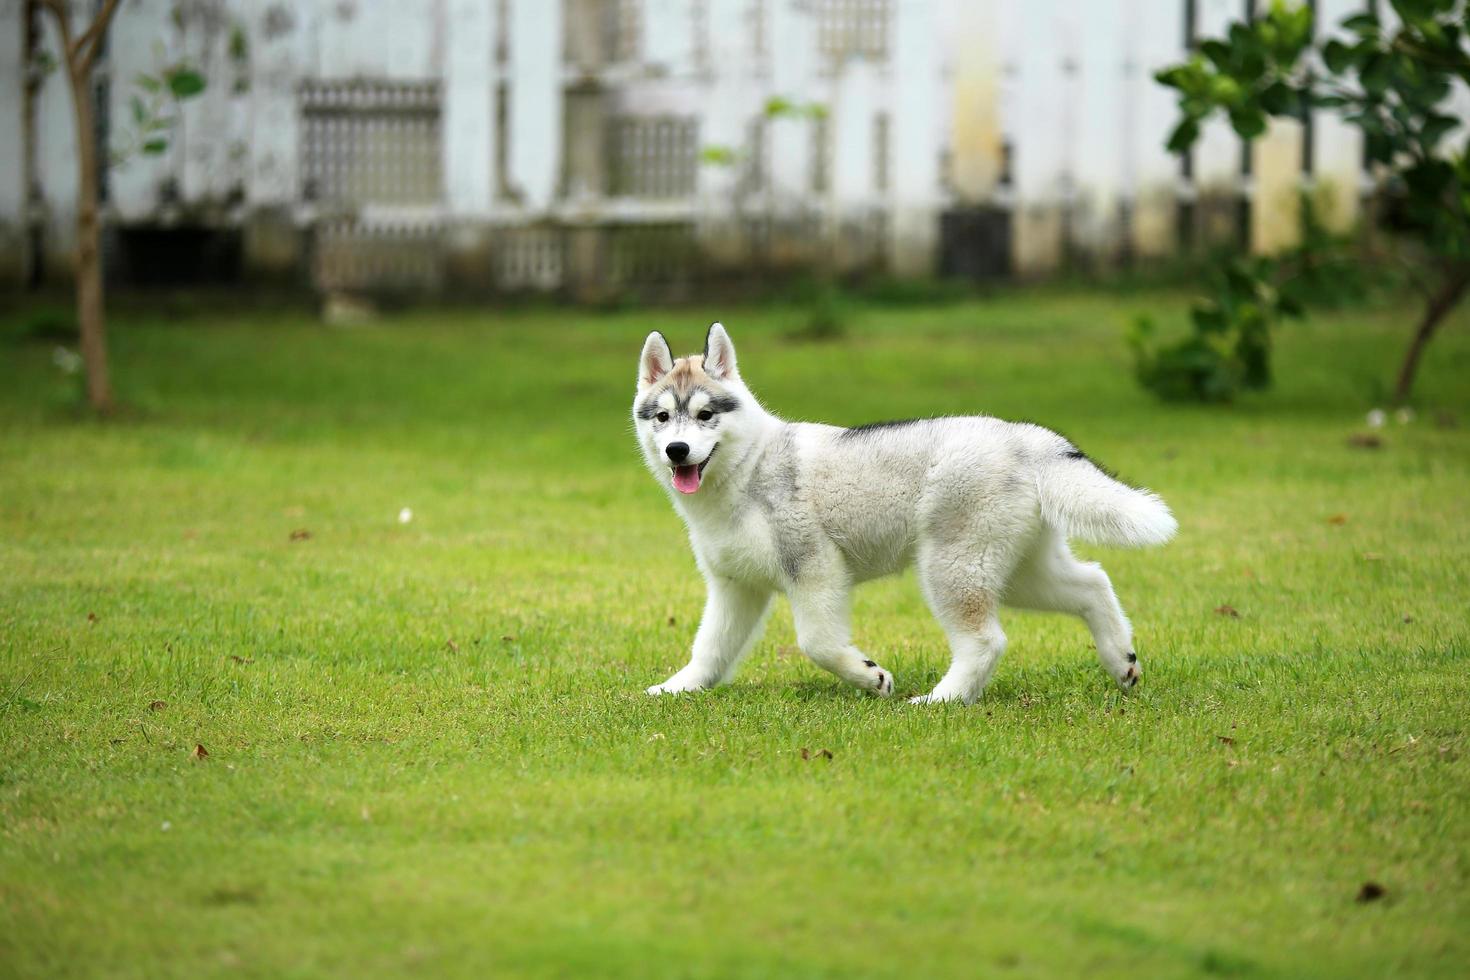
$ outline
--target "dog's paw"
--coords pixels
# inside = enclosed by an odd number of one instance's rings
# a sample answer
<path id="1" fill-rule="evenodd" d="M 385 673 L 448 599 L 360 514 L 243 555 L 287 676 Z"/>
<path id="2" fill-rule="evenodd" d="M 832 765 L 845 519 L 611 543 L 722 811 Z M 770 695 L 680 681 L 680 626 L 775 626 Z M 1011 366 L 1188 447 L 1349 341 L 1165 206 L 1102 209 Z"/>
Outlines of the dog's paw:
<path id="1" fill-rule="evenodd" d="M 675 674 L 661 684 L 648 687 L 645 693 L 651 696 L 670 694 L 695 693 L 707 689 L 708 685 L 701 683 L 694 679 Z"/>
<path id="2" fill-rule="evenodd" d="M 863 665 L 866 671 L 864 682 L 866 689 L 881 697 L 889 697 L 893 694 L 894 675 L 871 660 L 864 660 Z"/>
<path id="3" fill-rule="evenodd" d="M 956 690 L 945 690 L 942 685 L 928 694 L 916 696 L 909 699 L 909 703 L 918 705 L 929 704 L 959 704 L 968 705 L 974 703 L 975 697 L 967 696 L 964 692 Z"/>
<path id="4" fill-rule="evenodd" d="M 1141 678 L 1141 669 L 1137 662 L 1137 655 L 1131 652 L 1127 656 L 1127 663 L 1121 673 L 1115 675 L 1115 680 L 1121 690 L 1127 693 L 1132 693 L 1139 683 Z"/>

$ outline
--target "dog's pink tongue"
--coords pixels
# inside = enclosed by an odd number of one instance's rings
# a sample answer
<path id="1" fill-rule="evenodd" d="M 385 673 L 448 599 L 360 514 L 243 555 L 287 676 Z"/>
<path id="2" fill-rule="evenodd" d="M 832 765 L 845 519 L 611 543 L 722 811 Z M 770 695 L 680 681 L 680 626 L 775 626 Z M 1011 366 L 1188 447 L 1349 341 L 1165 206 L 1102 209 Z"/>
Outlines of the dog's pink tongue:
<path id="1" fill-rule="evenodd" d="M 673 485 L 680 492 L 686 494 L 693 494 L 699 489 L 701 478 L 698 465 L 683 465 L 675 467 L 673 477 Z"/>

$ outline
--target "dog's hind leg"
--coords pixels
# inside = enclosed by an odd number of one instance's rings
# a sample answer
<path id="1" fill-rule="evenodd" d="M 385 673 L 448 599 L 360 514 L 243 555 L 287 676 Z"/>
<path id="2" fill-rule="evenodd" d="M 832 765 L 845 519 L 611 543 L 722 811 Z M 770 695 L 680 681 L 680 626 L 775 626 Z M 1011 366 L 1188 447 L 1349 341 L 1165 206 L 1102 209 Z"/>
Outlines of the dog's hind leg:
<path id="1" fill-rule="evenodd" d="M 984 561 L 985 555 L 967 555 L 963 546 L 951 545 L 947 548 L 922 548 L 918 563 L 920 580 L 926 599 L 948 638 L 952 656 L 951 666 L 931 693 L 910 699 L 912 703 L 974 702 L 984 690 L 1006 646 L 1006 638 L 997 616 L 999 606 L 998 591 L 994 584 L 1008 561 L 1001 562 L 1002 569 L 994 567 L 995 553 L 990 553 L 991 562 Z"/>
<path id="2" fill-rule="evenodd" d="M 1105 571 L 1096 563 L 1079 561 L 1072 553 L 1064 538 L 1054 530 L 1049 530 L 1017 569 L 1008 586 L 1004 600 L 1007 605 L 1031 610 L 1065 612 L 1082 618 L 1091 630 L 1101 665 L 1123 690 L 1130 690 L 1138 684 L 1141 673 L 1133 647 L 1132 631 Z"/>
<path id="3" fill-rule="evenodd" d="M 851 643 L 848 597 L 848 586 L 825 583 L 794 587 L 789 594 L 800 649 L 815 663 L 853 685 L 885 697 L 891 695 L 893 688 L 893 676 Z"/>
<path id="4" fill-rule="evenodd" d="M 711 576 L 709 580 L 706 607 L 695 637 L 689 663 L 661 684 L 649 687 L 646 692 L 651 695 L 697 691 L 715 686 L 728 680 L 760 635 L 770 604 L 771 592 L 746 586 L 728 579 Z"/>

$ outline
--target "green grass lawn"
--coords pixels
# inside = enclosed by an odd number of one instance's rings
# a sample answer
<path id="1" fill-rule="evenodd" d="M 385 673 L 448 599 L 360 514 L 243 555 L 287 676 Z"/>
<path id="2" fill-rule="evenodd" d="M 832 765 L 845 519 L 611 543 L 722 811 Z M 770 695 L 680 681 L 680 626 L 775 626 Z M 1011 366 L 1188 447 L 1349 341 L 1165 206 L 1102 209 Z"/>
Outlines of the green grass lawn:
<path id="1" fill-rule="evenodd" d="M 1181 319 L 1181 297 L 1050 290 L 938 308 L 860 310 L 846 340 L 822 345 L 786 339 L 801 312 L 770 307 L 599 314 L 571 310 L 401 316 L 349 331 L 258 313 L 117 318 L 114 368 L 132 412 L 107 425 L 79 419 L 46 343 L 22 342 L 16 313 L 0 335 L 0 975 L 872 975 L 1467 975 L 1470 940 L 1470 314 L 1462 314 L 1431 349 L 1413 424 L 1388 423 L 1378 450 L 1348 445 L 1395 366 L 1413 309 L 1405 302 L 1321 315 L 1281 333 L 1278 389 L 1229 408 L 1161 407 L 1133 385 L 1121 331 L 1136 311 Z M 1103 560 L 1134 623 L 1145 675 L 1137 696 L 1122 698 L 1098 666 L 1080 621 L 1008 614 L 1009 650 L 981 704 L 924 708 L 862 696 L 801 658 L 784 604 L 734 685 L 697 697 L 650 699 L 641 692 L 684 663 L 703 597 L 682 527 L 637 457 L 628 420 L 639 346 L 651 327 L 687 352 L 717 314 L 733 332 L 746 379 L 776 413 L 842 423 L 937 413 L 987 413 L 1042 421 L 1173 505 L 1182 534 L 1162 551 L 1085 553 Z M 866 585 L 856 596 L 855 638 L 896 672 L 899 695 L 928 691 L 948 663 L 942 637 L 908 577 Z M 1387 890 L 1378 901 L 1356 900 L 1367 881 Z"/>

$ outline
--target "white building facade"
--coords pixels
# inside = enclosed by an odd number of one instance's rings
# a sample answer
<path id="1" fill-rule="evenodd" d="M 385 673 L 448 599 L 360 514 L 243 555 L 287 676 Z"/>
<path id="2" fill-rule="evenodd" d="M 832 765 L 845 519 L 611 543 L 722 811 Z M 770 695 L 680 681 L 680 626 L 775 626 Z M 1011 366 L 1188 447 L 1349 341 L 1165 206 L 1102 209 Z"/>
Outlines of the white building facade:
<path id="1" fill-rule="evenodd" d="M 1301 189 L 1317 194 L 1331 223 L 1351 224 L 1364 178 L 1357 135 L 1330 116 L 1277 124 L 1247 152 L 1224 123 L 1215 123 L 1186 162 L 1163 149 L 1177 111 L 1151 74 L 1248 12 L 1247 0 L 173 0 L 123 0 L 97 72 L 101 140 L 114 149 L 124 143 L 138 74 L 187 61 L 209 79 L 205 94 L 184 104 L 166 153 L 111 162 L 103 175 L 109 275 L 127 282 L 276 277 L 334 290 L 562 291 L 579 296 L 823 266 L 840 272 L 881 271 L 898 277 L 1040 275 L 1077 262 L 1102 265 L 1168 255 L 1199 241 L 1230 239 L 1266 251 L 1294 241 Z M 39 2 L 0 0 L 0 282 L 65 278 L 73 239 L 76 167 L 69 97 L 62 74 L 38 69 L 59 43 Z M 1363 9 L 1363 0 L 1316 0 L 1319 25 Z M 95 0 L 72 0 L 79 24 L 95 10 Z"/>

